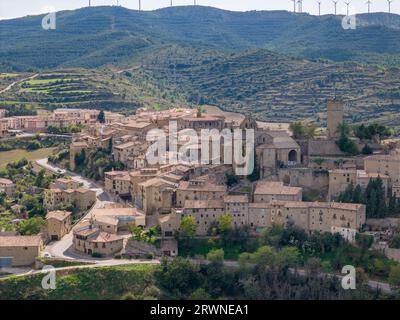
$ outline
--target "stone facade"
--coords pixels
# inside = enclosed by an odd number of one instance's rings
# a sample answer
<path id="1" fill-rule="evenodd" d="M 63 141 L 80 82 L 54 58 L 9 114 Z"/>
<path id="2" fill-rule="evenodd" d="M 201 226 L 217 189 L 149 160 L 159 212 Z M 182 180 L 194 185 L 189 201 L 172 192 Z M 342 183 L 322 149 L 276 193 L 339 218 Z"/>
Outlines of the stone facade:
<path id="1" fill-rule="evenodd" d="M 40 255 L 41 250 L 43 246 L 42 240 L 40 236 L 0 236 L 0 258 L 10 258 L 12 261 L 12 266 L 15 267 L 30 266 L 35 263 L 35 259 Z"/>
<path id="2" fill-rule="evenodd" d="M 46 217 L 47 225 L 47 233 L 50 240 L 60 240 L 71 230 L 72 224 L 72 217 L 71 212 L 63 211 L 52 211 L 47 213 Z"/>

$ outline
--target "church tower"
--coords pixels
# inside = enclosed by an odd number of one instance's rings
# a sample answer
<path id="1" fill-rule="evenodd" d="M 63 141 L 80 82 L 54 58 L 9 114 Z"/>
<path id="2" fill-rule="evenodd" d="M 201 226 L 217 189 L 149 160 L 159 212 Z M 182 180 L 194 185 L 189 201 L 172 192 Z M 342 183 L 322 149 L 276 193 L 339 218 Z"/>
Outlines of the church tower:
<path id="1" fill-rule="evenodd" d="M 334 99 L 336 100 L 332 100 L 328 101 L 327 108 L 327 135 L 328 139 L 336 139 L 340 137 L 340 132 L 338 128 L 340 124 L 343 124 L 344 114 L 344 105 L 342 101 L 338 100 Z"/>

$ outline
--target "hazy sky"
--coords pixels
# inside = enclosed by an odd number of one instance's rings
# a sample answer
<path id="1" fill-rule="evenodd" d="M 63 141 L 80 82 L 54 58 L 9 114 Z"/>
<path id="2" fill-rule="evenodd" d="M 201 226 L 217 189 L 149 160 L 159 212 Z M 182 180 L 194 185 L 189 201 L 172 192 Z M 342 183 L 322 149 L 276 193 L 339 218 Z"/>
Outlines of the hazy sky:
<path id="1" fill-rule="evenodd" d="M 0 19 L 18 17 L 33 14 L 48 12 L 48 7 L 53 7 L 56 11 L 68 9 L 74 9 L 88 5 L 88 0 L 0 0 Z M 197 0 L 197 4 L 211 6 L 231 10 L 243 11 L 254 10 L 288 10 L 293 11 L 293 2 L 289 0 Z M 143 10 L 152 10 L 158 8 L 165 7 L 170 5 L 170 0 L 142 0 L 142 6 Z M 317 0 L 303 0 L 303 12 L 307 12 L 311 14 L 318 14 L 318 7 Z M 387 0 L 372 0 L 371 11 L 388 11 L 388 5 Z M 357 13 L 367 11 L 367 7 L 366 0 L 352 0 L 353 11 Z M 333 13 L 334 8 L 332 0 L 321 0 L 321 14 Z M 138 0 L 119 0 L 119 4 L 127 8 L 138 9 Z M 118 0 L 91 0 L 92 6 L 105 5 L 116 5 Z M 400 14 L 400 0 L 394 0 L 392 4 L 392 13 Z M 173 5 L 192 5 L 194 0 L 173 0 Z M 338 12 L 345 13 L 345 7 L 344 0 L 339 0 L 338 7 Z"/>

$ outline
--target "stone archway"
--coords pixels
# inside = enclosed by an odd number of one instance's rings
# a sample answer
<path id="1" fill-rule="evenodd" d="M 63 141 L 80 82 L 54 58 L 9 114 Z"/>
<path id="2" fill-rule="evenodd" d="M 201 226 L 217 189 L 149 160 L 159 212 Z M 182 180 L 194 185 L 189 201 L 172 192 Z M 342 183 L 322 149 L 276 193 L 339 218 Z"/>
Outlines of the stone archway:
<path id="1" fill-rule="evenodd" d="M 297 151 L 295 150 L 291 150 L 288 155 L 288 161 L 291 162 L 297 162 Z"/>

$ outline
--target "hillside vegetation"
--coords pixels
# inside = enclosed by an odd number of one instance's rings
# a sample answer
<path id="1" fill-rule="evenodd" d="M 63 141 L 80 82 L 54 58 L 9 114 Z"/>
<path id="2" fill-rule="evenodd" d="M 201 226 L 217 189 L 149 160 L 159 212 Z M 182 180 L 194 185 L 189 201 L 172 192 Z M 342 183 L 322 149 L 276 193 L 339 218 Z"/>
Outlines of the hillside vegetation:
<path id="1" fill-rule="evenodd" d="M 22 105 L 30 110 L 43 108 L 48 109 L 63 107 L 99 108 L 130 113 L 141 106 L 163 108 L 188 104 L 213 104 L 229 111 L 250 112 L 256 119 L 277 122 L 307 119 L 324 126 L 326 119 L 326 100 L 337 96 L 348 104 L 347 120 L 353 123 L 379 121 L 396 129 L 400 129 L 400 120 L 397 115 L 400 104 L 400 16 L 380 13 L 357 15 L 357 30 L 343 30 L 340 16 L 326 15 L 319 17 L 282 11 L 233 12 L 202 6 L 187 6 L 140 12 L 119 7 L 95 7 L 57 13 L 57 29 L 46 31 L 41 28 L 41 16 L 33 16 L 0 22 L 0 73 L 0 108 L 14 110 Z"/>
<path id="2" fill-rule="evenodd" d="M 150 107 L 157 103 L 167 106 L 172 105 L 170 101 L 163 98 L 161 93 L 157 86 L 144 82 L 138 78 L 130 78 L 124 74 L 113 73 L 108 70 L 98 69 L 63 69 L 61 70 L 51 71 L 38 74 L 33 78 L 22 78 L 10 89 L 0 94 L 0 108 L 8 109 L 11 113 L 21 107 L 26 114 L 30 110 L 40 109 L 44 108 L 48 110 L 64 107 L 73 108 L 98 108 L 123 112 L 132 113 L 136 108 L 145 106 Z"/>
<path id="3" fill-rule="evenodd" d="M 341 16 L 328 15 L 319 17 L 282 11 L 266 11 L 232 12 L 203 6 L 170 7 L 153 11 L 140 11 L 130 10 L 120 7 L 95 7 L 57 13 L 57 29 L 46 31 L 41 28 L 41 20 L 44 16 L 31 16 L 19 19 L 0 21 L 0 36 L 2 43 L 0 50 L 0 68 L 5 69 L 30 71 L 34 69 L 42 69 L 71 67 L 96 67 L 108 64 L 120 64 L 138 56 L 146 49 L 155 48 L 160 45 L 185 43 L 194 46 L 203 46 L 224 51 L 235 51 L 253 48 L 267 48 L 308 58 L 326 58 L 338 61 L 349 60 L 392 63 L 398 63 L 400 36 L 400 17 L 396 15 L 380 14 L 358 15 L 359 27 L 355 30 L 343 30 L 341 23 Z"/>
<path id="4" fill-rule="evenodd" d="M 158 85 L 162 91 L 171 92 L 167 95 L 181 94 L 193 104 L 206 104 L 217 105 L 228 111 L 249 112 L 259 120 L 284 122 L 305 119 L 324 124 L 326 120 L 326 100 L 338 96 L 347 103 L 347 116 L 349 121 L 355 123 L 359 122 L 378 121 L 394 127 L 400 128 L 400 118 L 392 116 L 398 112 L 400 104 L 400 69 L 394 68 L 388 69 L 367 65 L 362 66 L 355 63 L 330 63 L 322 61 L 312 61 L 286 56 L 269 51 L 256 49 L 236 54 L 216 54 L 212 51 L 174 46 L 149 54 L 143 66 L 137 74 Z"/>

